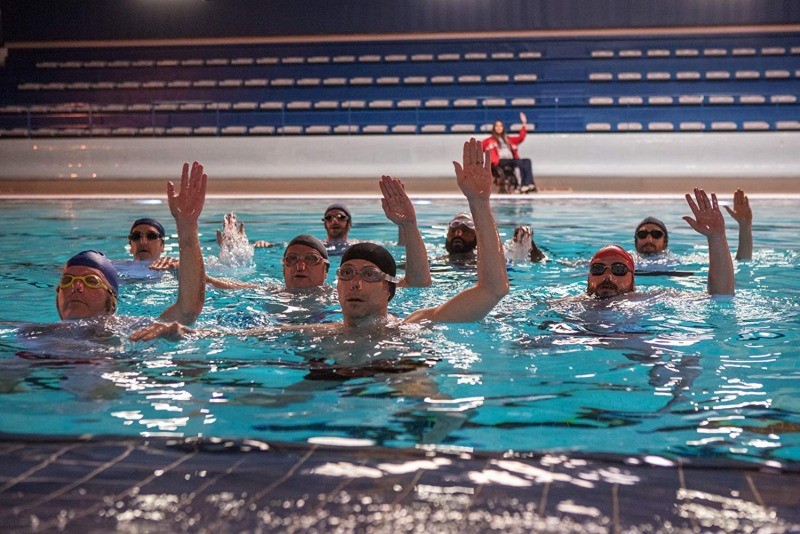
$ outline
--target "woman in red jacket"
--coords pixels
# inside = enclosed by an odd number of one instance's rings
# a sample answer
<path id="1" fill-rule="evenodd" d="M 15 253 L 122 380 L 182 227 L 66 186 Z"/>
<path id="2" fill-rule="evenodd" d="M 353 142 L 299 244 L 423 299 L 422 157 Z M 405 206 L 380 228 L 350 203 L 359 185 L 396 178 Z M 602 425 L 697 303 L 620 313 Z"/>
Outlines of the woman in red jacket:
<path id="1" fill-rule="evenodd" d="M 521 129 L 518 136 L 509 136 L 506 132 L 503 122 L 498 120 L 494 123 L 491 136 L 482 141 L 482 146 L 484 151 L 490 150 L 493 176 L 501 178 L 501 189 L 505 188 L 503 184 L 507 172 L 514 173 L 515 169 L 519 169 L 521 181 L 520 192 L 527 193 L 536 191 L 530 158 L 520 159 L 517 148 L 524 140 L 527 134 L 526 129 L 527 121 L 524 113 L 520 113 Z"/>

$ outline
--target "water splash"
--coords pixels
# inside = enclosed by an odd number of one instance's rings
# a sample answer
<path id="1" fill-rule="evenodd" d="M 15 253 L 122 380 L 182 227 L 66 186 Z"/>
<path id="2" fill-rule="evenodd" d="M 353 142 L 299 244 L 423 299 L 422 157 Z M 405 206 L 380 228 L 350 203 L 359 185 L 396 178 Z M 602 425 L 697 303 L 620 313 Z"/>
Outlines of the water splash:
<path id="1" fill-rule="evenodd" d="M 220 246 L 220 252 L 218 257 L 215 262 L 209 262 L 209 265 L 218 268 L 230 268 L 238 270 L 252 270 L 254 267 L 254 247 L 250 244 L 245 231 L 244 223 L 239 223 L 236 214 L 232 212 L 227 214 L 223 218 L 223 226 L 221 231 L 217 231 L 217 240 Z"/>

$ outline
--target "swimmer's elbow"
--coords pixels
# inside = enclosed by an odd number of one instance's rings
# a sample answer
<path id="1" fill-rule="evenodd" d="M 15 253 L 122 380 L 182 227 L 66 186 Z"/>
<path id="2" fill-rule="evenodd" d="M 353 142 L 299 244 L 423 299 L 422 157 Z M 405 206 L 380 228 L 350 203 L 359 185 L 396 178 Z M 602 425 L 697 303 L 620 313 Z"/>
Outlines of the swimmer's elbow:
<path id="1" fill-rule="evenodd" d="M 492 284 L 492 288 L 489 288 L 491 293 L 495 297 L 498 302 L 510 292 L 510 286 L 507 278 L 503 283 Z"/>

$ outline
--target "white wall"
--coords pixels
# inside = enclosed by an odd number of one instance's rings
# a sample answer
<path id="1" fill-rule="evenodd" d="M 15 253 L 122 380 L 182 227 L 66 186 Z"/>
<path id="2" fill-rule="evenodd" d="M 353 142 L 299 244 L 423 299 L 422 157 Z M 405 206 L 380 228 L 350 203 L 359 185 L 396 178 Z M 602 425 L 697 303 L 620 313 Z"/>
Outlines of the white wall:
<path id="1" fill-rule="evenodd" d="M 215 179 L 234 178 L 372 178 L 386 173 L 405 178 L 443 178 L 452 176 L 452 159 L 461 159 L 461 144 L 466 138 L 459 135 L 378 136 L 162 138 L 0 139 L 0 179 L 19 179 L 34 180 L 43 178 L 160 179 L 173 176 L 183 161 L 200 160 L 213 172 Z M 546 179 L 591 177 L 722 178 L 800 178 L 800 132 L 781 133 L 577 134 L 568 135 L 531 134 L 522 146 L 521 156 L 532 158 L 535 176 Z"/>

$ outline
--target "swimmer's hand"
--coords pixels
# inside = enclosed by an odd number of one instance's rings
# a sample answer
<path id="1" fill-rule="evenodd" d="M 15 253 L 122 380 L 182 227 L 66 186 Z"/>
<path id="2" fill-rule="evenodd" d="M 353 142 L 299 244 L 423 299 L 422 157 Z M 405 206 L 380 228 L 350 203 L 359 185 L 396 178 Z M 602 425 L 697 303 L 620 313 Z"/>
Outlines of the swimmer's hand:
<path id="1" fill-rule="evenodd" d="M 263 240 L 259 240 L 253 243 L 253 248 L 270 248 L 274 246 L 275 245 L 274 243 Z"/>
<path id="2" fill-rule="evenodd" d="M 225 235 L 232 235 L 236 232 L 242 236 L 245 232 L 245 223 L 239 223 L 237 230 L 237 217 L 235 213 L 232 212 L 225 215 L 223 219 L 223 231 L 216 230 L 216 237 L 218 245 L 221 247 Z"/>
<path id="3" fill-rule="evenodd" d="M 469 141 L 464 143 L 463 152 L 463 165 L 453 161 L 458 185 L 468 200 L 489 199 L 493 180 L 491 169 L 491 160 L 489 151 L 483 152 L 481 143 L 472 137 Z"/>
<path id="4" fill-rule="evenodd" d="M 150 325 L 135 332 L 128 338 L 132 341 L 147 341 L 159 338 L 163 338 L 175 341 L 180 340 L 188 334 L 194 333 L 197 331 L 177 322 L 167 323 L 155 322 Z"/>
<path id="5" fill-rule="evenodd" d="M 689 194 L 684 195 L 695 217 L 684 216 L 683 219 L 697 232 L 710 238 L 720 236 L 724 237 L 725 233 L 725 228 L 724 219 L 718 204 L 716 195 L 712 192 L 710 200 L 704 189 L 694 188 L 695 199 Z"/>
<path id="6" fill-rule="evenodd" d="M 742 189 L 737 189 L 734 195 L 733 202 L 733 209 L 727 206 L 724 206 L 729 215 L 735 219 L 740 226 L 743 225 L 750 226 L 752 223 L 753 215 L 749 204 L 749 200 Z"/>
<path id="7" fill-rule="evenodd" d="M 160 257 L 154 261 L 150 264 L 149 269 L 156 271 L 164 271 L 173 269 L 177 269 L 179 266 L 179 261 L 177 258 L 167 257 Z"/>
<path id="8" fill-rule="evenodd" d="M 515 228 L 514 233 L 512 239 L 514 243 L 521 244 L 525 244 L 527 240 L 532 239 L 533 232 L 529 226 L 525 225 L 520 225 Z"/>
<path id="9" fill-rule="evenodd" d="M 416 215 L 413 205 L 405 191 L 403 181 L 384 174 L 379 184 L 383 196 L 381 203 L 386 216 L 390 221 L 399 226 L 410 225 L 416 225 Z"/>

